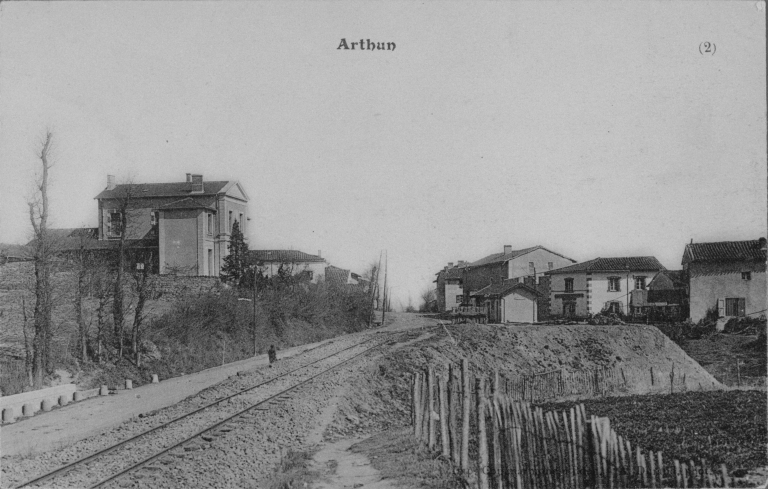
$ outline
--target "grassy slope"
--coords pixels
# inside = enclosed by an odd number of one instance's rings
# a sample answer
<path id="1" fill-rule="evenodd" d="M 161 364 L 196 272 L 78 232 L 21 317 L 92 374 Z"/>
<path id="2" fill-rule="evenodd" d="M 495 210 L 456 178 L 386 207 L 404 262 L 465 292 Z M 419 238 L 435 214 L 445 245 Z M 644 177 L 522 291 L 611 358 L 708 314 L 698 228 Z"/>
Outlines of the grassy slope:
<path id="1" fill-rule="evenodd" d="M 696 340 L 686 340 L 682 345 L 683 350 L 721 382 L 727 385 L 736 385 L 738 381 L 736 363 L 737 359 L 743 362 L 740 368 L 743 383 L 753 384 L 757 382 L 764 386 L 766 381 L 766 345 L 756 345 L 757 336 L 717 335 L 710 338 L 704 338 Z M 752 377 L 747 380 L 743 377 Z"/>

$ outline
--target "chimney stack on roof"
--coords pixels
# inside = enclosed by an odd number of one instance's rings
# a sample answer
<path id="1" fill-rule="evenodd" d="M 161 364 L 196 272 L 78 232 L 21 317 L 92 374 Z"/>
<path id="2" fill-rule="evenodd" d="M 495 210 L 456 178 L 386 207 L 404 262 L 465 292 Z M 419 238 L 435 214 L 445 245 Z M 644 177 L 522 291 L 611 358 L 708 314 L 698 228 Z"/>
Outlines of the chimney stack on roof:
<path id="1" fill-rule="evenodd" d="M 107 185 L 106 190 L 112 190 L 116 187 L 115 180 L 115 176 L 113 175 L 107 175 Z"/>
<path id="2" fill-rule="evenodd" d="M 322 257 L 321 254 L 321 250 L 318 250 L 318 252 L 317 256 L 321 258 Z"/>
<path id="3" fill-rule="evenodd" d="M 767 250 L 768 245 L 765 237 L 761 237 L 758 239 L 759 245 L 761 250 Z"/>
<path id="4" fill-rule="evenodd" d="M 192 185 L 192 192 L 201 193 L 203 192 L 203 176 L 200 174 L 188 174 L 188 179 L 189 177 Z"/>
<path id="5" fill-rule="evenodd" d="M 512 252 L 512 246 L 510 245 L 505 245 L 504 248 L 504 254 L 508 254 Z"/>
<path id="6" fill-rule="evenodd" d="M 448 265 L 449 268 L 452 268 L 454 264 L 453 262 L 449 262 Z"/>
<path id="7" fill-rule="evenodd" d="M 190 173 L 186 173 L 186 181 L 187 183 L 191 183 L 192 181 L 192 174 Z"/>

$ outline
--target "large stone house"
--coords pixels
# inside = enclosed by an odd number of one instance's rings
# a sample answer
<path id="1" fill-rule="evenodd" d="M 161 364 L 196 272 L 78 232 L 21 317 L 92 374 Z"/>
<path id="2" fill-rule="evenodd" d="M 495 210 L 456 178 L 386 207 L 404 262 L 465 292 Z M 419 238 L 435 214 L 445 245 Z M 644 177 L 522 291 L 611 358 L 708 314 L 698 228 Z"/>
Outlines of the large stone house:
<path id="1" fill-rule="evenodd" d="M 465 265 L 463 269 L 463 290 L 466 302 L 469 303 L 473 294 L 492 284 L 500 284 L 506 281 L 523 281 L 524 277 L 535 278 L 535 283 L 546 272 L 574 264 L 576 261 L 572 259 L 541 246 L 536 246 L 519 250 L 512 250 L 511 245 L 504 246 L 503 252 L 490 255 L 480 260 Z"/>
<path id="2" fill-rule="evenodd" d="M 239 222 L 244 235 L 248 232 L 248 196 L 237 181 L 204 181 L 203 175 L 187 174 L 184 182 L 116 184 L 113 176 L 108 175 L 106 188 L 94 198 L 98 201 L 97 228 L 52 230 L 58 248 L 64 252 L 82 249 L 94 252 L 115 250 L 122 239 L 129 254 L 142 257 L 142 263 L 148 263 L 152 273 L 203 276 L 219 276 L 223 260 L 228 255 L 228 244 L 234 223 Z"/>
<path id="3" fill-rule="evenodd" d="M 629 315 L 633 290 L 645 290 L 659 272 L 667 269 L 653 256 L 638 257 L 598 258 L 585 262 L 546 272 L 550 277 L 550 313 L 552 317 L 583 317 L 601 312 L 613 312 Z"/>
<path id="4" fill-rule="evenodd" d="M 761 238 L 756 240 L 706 243 L 691 243 L 686 246 L 682 260 L 683 269 L 687 272 L 689 285 L 690 319 L 696 321 L 703 319 L 711 311 L 719 317 L 742 316 L 758 316 L 766 312 L 766 238 Z"/>

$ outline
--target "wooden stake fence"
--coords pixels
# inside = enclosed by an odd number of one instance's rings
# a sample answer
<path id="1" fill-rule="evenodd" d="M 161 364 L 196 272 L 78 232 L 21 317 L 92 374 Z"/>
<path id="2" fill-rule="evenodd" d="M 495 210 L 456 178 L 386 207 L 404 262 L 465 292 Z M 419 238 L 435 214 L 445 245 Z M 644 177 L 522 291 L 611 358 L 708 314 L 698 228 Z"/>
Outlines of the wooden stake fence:
<path id="1" fill-rule="evenodd" d="M 546 412 L 510 395 L 497 374 L 489 379 L 477 378 L 471 387 L 468 362 L 464 358 L 461 363 L 461 378 L 457 379 L 455 366 L 449 366 L 447 380 L 435 375 L 433 370 L 415 374 L 412 387 L 412 417 L 415 438 L 453 462 L 468 479 L 470 474 L 470 444 L 473 448 L 475 479 L 479 489 L 591 489 L 689 487 L 729 487 L 730 479 L 725 465 L 715 468 L 703 460 L 683 462 L 664 458 L 662 452 L 644 451 L 614 431 L 609 419 L 587 415 L 583 403 L 562 412 Z M 542 380 L 524 380 L 531 392 L 563 392 L 563 375 L 556 370 Z M 616 381 L 617 375 L 592 370 L 588 375 L 570 377 L 599 387 Z M 485 391 L 486 382 L 490 387 L 490 392 Z"/>

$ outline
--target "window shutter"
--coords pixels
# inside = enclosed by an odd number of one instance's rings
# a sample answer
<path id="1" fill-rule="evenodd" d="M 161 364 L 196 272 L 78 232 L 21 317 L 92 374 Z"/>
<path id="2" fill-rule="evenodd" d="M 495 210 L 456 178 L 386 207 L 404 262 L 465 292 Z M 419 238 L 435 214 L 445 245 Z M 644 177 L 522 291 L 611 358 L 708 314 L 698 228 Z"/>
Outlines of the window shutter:
<path id="1" fill-rule="evenodd" d="M 725 299 L 723 298 L 719 298 L 717 302 L 718 308 L 718 316 L 721 317 L 725 317 Z"/>
<path id="2" fill-rule="evenodd" d="M 745 298 L 741 298 L 739 299 L 738 300 L 738 314 L 741 318 L 745 316 Z"/>

